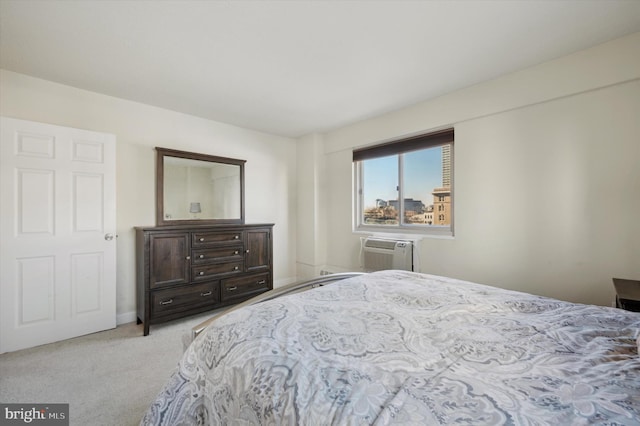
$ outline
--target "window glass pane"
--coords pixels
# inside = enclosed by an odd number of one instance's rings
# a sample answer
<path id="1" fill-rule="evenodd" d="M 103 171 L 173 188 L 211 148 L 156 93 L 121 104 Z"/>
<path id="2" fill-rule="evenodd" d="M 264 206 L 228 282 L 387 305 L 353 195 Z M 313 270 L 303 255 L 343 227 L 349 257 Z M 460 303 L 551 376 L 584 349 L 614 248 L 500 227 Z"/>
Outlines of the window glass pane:
<path id="1" fill-rule="evenodd" d="M 356 221 L 357 226 L 385 227 L 390 231 L 403 228 L 409 232 L 420 232 L 444 235 L 452 230 L 452 160 L 453 143 L 382 157 L 363 159 L 356 162 L 358 192 L 357 209 L 359 216 Z"/>
<path id="2" fill-rule="evenodd" d="M 397 203 L 398 195 L 398 155 L 391 156 L 362 161 L 362 173 L 363 179 L 362 186 L 363 196 L 362 223 L 366 225 L 398 225 L 398 207 Z"/>
<path id="3" fill-rule="evenodd" d="M 451 217 L 450 158 L 450 145 L 441 146 L 403 154 L 403 184 L 404 206 L 405 211 L 403 223 L 408 224 L 437 225 L 451 225 Z"/>

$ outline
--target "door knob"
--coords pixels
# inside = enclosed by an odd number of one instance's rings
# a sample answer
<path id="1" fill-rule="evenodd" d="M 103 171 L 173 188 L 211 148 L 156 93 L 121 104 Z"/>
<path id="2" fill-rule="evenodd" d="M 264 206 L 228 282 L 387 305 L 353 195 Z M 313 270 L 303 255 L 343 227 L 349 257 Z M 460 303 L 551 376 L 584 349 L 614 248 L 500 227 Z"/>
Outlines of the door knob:
<path id="1" fill-rule="evenodd" d="M 105 234 L 104 238 L 106 241 L 110 241 L 113 240 L 114 236 L 112 233 L 109 233 Z"/>

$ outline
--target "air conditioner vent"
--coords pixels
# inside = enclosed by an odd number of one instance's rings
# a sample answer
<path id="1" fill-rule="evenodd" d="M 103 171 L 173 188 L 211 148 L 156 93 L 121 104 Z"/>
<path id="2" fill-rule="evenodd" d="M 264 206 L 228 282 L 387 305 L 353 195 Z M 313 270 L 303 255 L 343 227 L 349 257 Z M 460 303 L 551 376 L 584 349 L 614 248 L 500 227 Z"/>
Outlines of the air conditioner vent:
<path id="1" fill-rule="evenodd" d="M 373 238 L 366 238 L 363 243 L 364 269 L 367 272 L 389 269 L 408 270 L 413 271 L 413 244 L 409 241 L 404 241 Z"/>
<path id="2" fill-rule="evenodd" d="M 367 240 L 366 238 L 364 245 L 368 248 L 375 248 L 392 250 L 395 248 L 396 242 L 397 241 L 391 240 L 385 240 L 368 238 Z"/>

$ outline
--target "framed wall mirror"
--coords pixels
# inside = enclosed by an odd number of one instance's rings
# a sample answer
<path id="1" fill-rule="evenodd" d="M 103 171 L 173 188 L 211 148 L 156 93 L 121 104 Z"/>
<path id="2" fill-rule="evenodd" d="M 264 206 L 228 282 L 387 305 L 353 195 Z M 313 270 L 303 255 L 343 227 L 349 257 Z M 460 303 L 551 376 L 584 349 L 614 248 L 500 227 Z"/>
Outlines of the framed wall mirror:
<path id="1" fill-rule="evenodd" d="M 189 224 L 244 223 L 244 165 L 246 161 L 242 160 L 161 148 L 156 148 L 157 155 L 156 168 L 156 222 L 158 226 Z"/>

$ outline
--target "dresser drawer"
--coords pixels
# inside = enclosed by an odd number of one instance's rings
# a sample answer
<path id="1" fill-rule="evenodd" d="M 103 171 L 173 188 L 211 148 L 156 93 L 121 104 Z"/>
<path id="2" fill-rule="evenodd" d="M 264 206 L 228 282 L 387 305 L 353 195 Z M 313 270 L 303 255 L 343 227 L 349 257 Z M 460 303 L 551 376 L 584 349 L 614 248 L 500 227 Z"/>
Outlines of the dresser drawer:
<path id="1" fill-rule="evenodd" d="M 268 290 L 271 288 L 270 278 L 269 274 L 258 274 L 254 275 L 225 279 L 221 283 L 221 299 L 223 302 L 237 298 L 242 297 L 246 298 Z"/>
<path id="2" fill-rule="evenodd" d="M 226 245 L 236 243 L 243 243 L 243 234 L 241 230 L 236 231 L 231 231 L 205 232 L 207 231 L 199 232 L 192 232 L 192 248 Z"/>
<path id="3" fill-rule="evenodd" d="M 204 305 L 213 304 L 219 301 L 219 291 L 218 282 L 213 282 L 194 285 L 189 285 L 171 289 L 154 291 L 150 293 L 150 301 L 152 314 L 165 314 Z"/>
<path id="4" fill-rule="evenodd" d="M 199 281 L 211 279 L 223 275 L 235 274 L 243 272 L 243 262 L 241 261 L 234 262 L 218 263 L 192 267 L 192 281 Z"/>
<path id="5" fill-rule="evenodd" d="M 243 261 L 243 246 L 229 246 L 229 247 L 195 249 L 192 250 L 192 266 L 211 263 L 234 262 Z"/>

